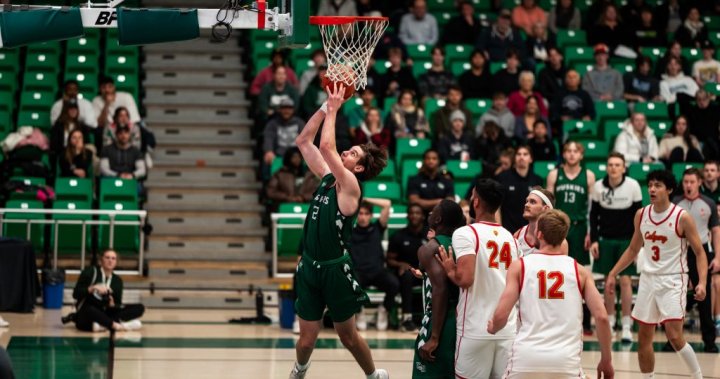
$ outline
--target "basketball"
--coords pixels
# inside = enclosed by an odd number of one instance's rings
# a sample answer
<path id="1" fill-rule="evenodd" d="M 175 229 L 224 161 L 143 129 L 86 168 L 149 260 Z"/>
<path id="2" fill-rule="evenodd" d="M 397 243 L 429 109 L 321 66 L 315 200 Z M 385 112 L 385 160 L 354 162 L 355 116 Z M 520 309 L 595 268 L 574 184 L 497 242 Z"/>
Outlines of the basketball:
<path id="1" fill-rule="evenodd" d="M 354 74 L 349 66 L 339 65 L 335 65 L 328 68 L 328 70 L 336 70 L 342 73 L 341 76 L 345 78 L 342 82 L 345 86 L 344 100 L 347 100 L 354 95 L 356 91 L 353 83 L 354 81 Z M 321 73 L 321 84 L 322 88 L 332 90 L 336 82 L 331 80 L 325 75 Z"/>

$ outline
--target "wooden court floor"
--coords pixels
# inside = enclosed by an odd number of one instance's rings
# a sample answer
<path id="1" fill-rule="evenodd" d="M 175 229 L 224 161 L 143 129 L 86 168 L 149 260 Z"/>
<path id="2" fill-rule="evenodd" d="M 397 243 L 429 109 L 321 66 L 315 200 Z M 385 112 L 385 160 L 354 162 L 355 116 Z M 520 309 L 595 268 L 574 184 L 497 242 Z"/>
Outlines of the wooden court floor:
<path id="1" fill-rule="evenodd" d="M 143 319 L 144 327 L 140 332 L 117 333 L 112 367 L 114 379 L 146 378 L 150 379 L 223 378 L 286 379 L 294 359 L 294 337 L 290 331 L 280 329 L 277 324 L 266 326 L 256 326 L 229 324 L 226 320 L 242 316 L 252 316 L 252 312 L 218 310 L 169 310 L 149 309 Z M 40 308 L 33 314 L 2 313 L 3 318 L 11 323 L 10 328 L 0 329 L 0 345 L 7 347 L 18 379 L 108 379 L 108 333 L 82 333 L 69 326 L 63 327 L 60 322 L 61 311 L 50 311 Z M 388 369 L 393 379 L 411 378 L 412 345 L 415 336 L 409 333 L 368 331 L 362 333 L 369 342 L 378 367 Z M 322 332 L 307 379 L 365 378 L 349 353 L 345 351 L 330 329 Z M 639 378 L 635 347 L 617 342 L 614 346 L 614 362 L 617 379 Z M 656 378 L 664 379 L 688 377 L 675 353 L 657 352 L 656 357 Z M 588 338 L 582 364 L 590 377 L 595 377 L 594 369 L 599 358 L 598 346 L 594 338 Z M 720 378 L 720 355 L 697 353 L 706 378 Z M 689 336 L 697 352 L 702 350 L 698 335 L 693 334 Z M 663 335 L 657 334 L 656 351 L 664 342 Z"/>

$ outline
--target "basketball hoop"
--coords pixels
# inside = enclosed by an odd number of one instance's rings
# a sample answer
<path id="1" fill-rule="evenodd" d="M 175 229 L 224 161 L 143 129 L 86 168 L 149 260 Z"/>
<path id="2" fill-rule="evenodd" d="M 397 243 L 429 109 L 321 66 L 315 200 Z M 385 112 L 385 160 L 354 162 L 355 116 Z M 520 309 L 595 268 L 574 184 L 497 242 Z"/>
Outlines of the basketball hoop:
<path id="1" fill-rule="evenodd" d="M 370 58 L 378 42 L 388 25 L 388 18 L 384 17 L 320 16 L 310 16 L 310 23 L 319 26 L 328 63 L 328 69 L 326 75 L 331 81 L 344 83 L 349 86 L 354 86 L 356 90 L 364 89 L 367 84 L 367 70 L 369 66 Z"/>

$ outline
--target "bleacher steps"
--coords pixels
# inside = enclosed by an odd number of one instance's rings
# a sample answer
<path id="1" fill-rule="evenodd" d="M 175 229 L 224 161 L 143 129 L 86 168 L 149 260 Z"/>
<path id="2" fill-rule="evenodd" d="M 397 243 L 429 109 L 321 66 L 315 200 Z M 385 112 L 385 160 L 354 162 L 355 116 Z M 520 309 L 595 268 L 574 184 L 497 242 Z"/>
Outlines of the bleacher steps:
<path id="1" fill-rule="evenodd" d="M 254 182 L 256 175 L 254 168 L 222 167 L 193 167 L 171 166 L 163 165 L 152 170 L 148 176 L 147 182 L 151 183 L 153 187 L 170 187 L 207 188 L 227 188 L 250 189 L 258 189 L 258 185 Z"/>
<path id="2" fill-rule="evenodd" d="M 232 146 L 214 146 L 210 145 L 206 146 L 179 146 L 160 144 L 155 148 L 153 159 L 156 164 L 174 165 L 213 166 L 246 166 L 248 162 L 253 162 L 252 152 L 251 149 Z"/>
<path id="3" fill-rule="evenodd" d="M 240 54 L 236 54 L 221 52 L 216 53 L 212 52 L 205 53 L 167 52 L 156 53 L 152 52 L 146 52 L 146 62 L 144 66 L 145 70 L 168 70 L 166 69 L 195 71 L 201 68 L 204 70 L 216 70 L 224 72 L 243 72 L 246 68 L 241 64 Z"/>
<path id="4" fill-rule="evenodd" d="M 252 147 L 256 144 L 250 137 L 250 127 L 225 126 L 217 125 L 194 125 L 172 124 L 153 124 L 152 129 L 157 139 L 163 141 L 163 144 L 174 145 L 197 145 L 199 140 L 214 145 L 231 145 L 247 147 Z"/>
<path id="5" fill-rule="evenodd" d="M 193 291 L 182 289 L 180 290 L 161 290 L 151 293 L 143 291 L 140 296 L 141 301 L 146 307 L 157 308 L 203 309 L 242 309 L 247 310 L 256 308 L 256 293 L 251 294 L 248 290 L 238 291 L 229 290 L 203 291 Z M 272 307 L 277 306 L 277 291 L 268 290 L 263 292 L 265 302 L 265 306 Z"/>
<path id="6" fill-rule="evenodd" d="M 258 203 L 258 191 L 250 190 L 205 188 L 201 189 L 178 186 L 165 187 L 157 185 L 153 182 L 150 183 L 153 189 L 149 192 L 149 196 L 146 207 L 149 211 L 164 210 L 179 210 L 194 211 L 198 210 L 227 211 L 263 211 L 264 207 Z"/>
<path id="7" fill-rule="evenodd" d="M 194 106 L 205 105 L 215 107 L 224 107 L 235 108 L 233 107 L 246 108 L 251 104 L 245 98 L 244 90 L 236 89 L 201 89 L 195 88 L 187 89 L 176 89 L 148 89 L 146 91 L 148 98 L 152 98 L 152 101 L 146 101 L 146 105 L 151 106 L 155 105 L 176 106 L 183 105 Z"/>
<path id="8" fill-rule="evenodd" d="M 148 125 L 157 123 L 164 124 L 207 125 L 242 126 L 247 125 L 247 107 L 225 107 L 217 105 L 215 106 L 193 106 L 187 105 L 183 106 L 169 105 L 146 105 Z M 152 104 L 153 99 L 147 100 Z"/>
<path id="9" fill-rule="evenodd" d="M 258 212 L 228 212 L 174 211 L 153 211 L 150 215 L 152 224 L 154 229 L 154 233 L 168 235 L 176 234 L 179 235 L 225 235 L 229 236 L 246 235 L 255 235 L 262 231 L 261 218 Z"/>
<path id="10" fill-rule="evenodd" d="M 149 273 L 153 278 L 162 277 L 179 277 L 209 279 L 258 278 L 263 278 L 267 277 L 268 271 L 268 267 L 267 263 L 247 262 L 212 261 L 174 260 L 162 260 L 149 263 Z"/>
<path id="11" fill-rule="evenodd" d="M 150 241 L 150 246 L 148 257 L 152 259 L 153 264 L 158 261 L 171 260 L 179 261 L 186 260 L 226 261 L 243 262 L 247 261 L 256 262 L 267 262 L 271 258 L 264 250 L 264 243 L 261 237 L 240 237 L 212 236 L 204 235 L 202 236 L 154 236 Z"/>
<path id="12" fill-rule="evenodd" d="M 242 54 L 242 48 L 235 43 L 235 40 L 228 41 L 228 43 L 209 43 L 211 36 L 210 30 L 202 33 L 200 38 L 187 41 L 172 42 L 146 45 L 142 47 L 146 53 L 168 53 L 175 54 L 180 51 L 183 53 L 190 53 L 205 54 L 209 53 L 228 54 L 233 54 L 238 55 Z"/>
<path id="13" fill-rule="evenodd" d="M 180 71 L 167 68 L 148 73 L 144 81 L 144 87 L 148 90 L 157 88 L 164 89 L 170 89 L 179 87 L 186 88 L 232 89 L 243 89 L 247 88 L 247 84 L 242 80 L 244 75 L 240 72 L 208 71 L 197 72 L 193 71 Z"/>

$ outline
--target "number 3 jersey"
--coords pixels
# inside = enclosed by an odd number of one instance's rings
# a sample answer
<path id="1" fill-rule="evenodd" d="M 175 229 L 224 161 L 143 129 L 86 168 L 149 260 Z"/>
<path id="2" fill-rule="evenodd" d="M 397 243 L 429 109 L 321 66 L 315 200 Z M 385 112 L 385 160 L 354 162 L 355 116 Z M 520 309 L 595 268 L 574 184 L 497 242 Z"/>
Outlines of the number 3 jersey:
<path id="1" fill-rule="evenodd" d="M 576 261 L 568 256 L 536 253 L 531 255 L 521 258 L 522 265 L 518 306 L 520 326 L 512 350 L 507 369 L 512 372 L 548 372 L 571 375 L 578 375 L 581 371 L 581 355 L 583 347 L 582 332 L 582 307 L 583 299 L 579 283 L 579 275 Z"/>
<path id="2" fill-rule="evenodd" d="M 498 224 L 492 223 L 479 222 L 460 228 L 453 233 L 452 242 L 453 250 L 458 261 L 467 255 L 476 255 L 473 284 L 465 290 L 461 288 L 457 308 L 457 337 L 473 339 L 509 339 L 514 338 L 516 330 L 516 311 L 513 310 L 504 329 L 493 335 L 487 333 L 487 323 L 491 319 L 501 295 L 505 287 L 507 270 L 514 259 L 518 259 L 518 249 L 516 241 L 511 233 Z"/>
<path id="3" fill-rule="evenodd" d="M 651 204 L 642 209 L 642 214 L 640 222 L 640 232 L 644 242 L 644 248 L 638 257 L 638 268 L 640 273 L 659 275 L 679 274 L 687 272 L 687 239 L 679 235 L 679 224 L 681 216 L 684 211 L 681 207 L 673 204 L 664 212 L 660 213 L 654 212 Z"/>

